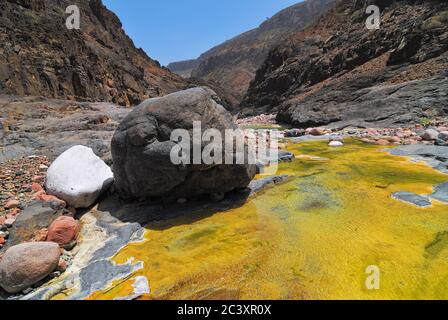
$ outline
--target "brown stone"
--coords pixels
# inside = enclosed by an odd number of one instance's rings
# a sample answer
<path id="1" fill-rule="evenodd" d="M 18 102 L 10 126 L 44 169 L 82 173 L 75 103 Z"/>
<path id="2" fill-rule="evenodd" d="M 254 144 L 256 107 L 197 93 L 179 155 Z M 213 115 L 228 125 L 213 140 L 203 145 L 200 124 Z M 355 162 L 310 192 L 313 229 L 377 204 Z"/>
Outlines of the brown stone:
<path id="1" fill-rule="evenodd" d="M 390 144 L 388 140 L 382 139 L 380 139 L 376 141 L 376 144 L 379 145 L 388 145 Z"/>
<path id="2" fill-rule="evenodd" d="M 52 223 L 48 229 L 48 233 L 47 240 L 57 243 L 61 246 L 65 246 L 73 244 L 76 240 L 80 229 L 78 221 L 77 221 L 71 217 L 61 216 Z"/>
<path id="3" fill-rule="evenodd" d="M 32 191 L 34 192 L 38 192 L 43 191 L 43 187 L 39 184 L 35 182 L 33 182 L 31 186 Z"/>
<path id="4" fill-rule="evenodd" d="M 321 128 L 312 128 L 308 130 L 308 132 L 310 135 L 317 136 L 321 136 L 325 134 L 325 129 Z"/>
<path id="5" fill-rule="evenodd" d="M 38 242 L 46 241 L 48 234 L 48 230 L 47 228 L 43 228 L 43 229 L 37 231 L 34 236 L 33 241 Z"/>

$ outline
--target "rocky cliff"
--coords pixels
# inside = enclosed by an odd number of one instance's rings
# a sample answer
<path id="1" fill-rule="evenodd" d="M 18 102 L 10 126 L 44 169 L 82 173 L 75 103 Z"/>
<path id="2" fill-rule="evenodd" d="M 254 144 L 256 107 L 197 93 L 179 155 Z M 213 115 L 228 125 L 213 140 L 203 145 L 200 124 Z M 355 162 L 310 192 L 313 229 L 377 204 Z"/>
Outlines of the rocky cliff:
<path id="1" fill-rule="evenodd" d="M 257 28 L 244 33 L 213 48 L 200 56 L 196 62 L 198 65 L 191 73 L 192 77 L 220 86 L 226 93 L 225 98 L 234 105 L 238 105 L 244 96 L 250 83 L 254 77 L 256 71 L 263 63 L 266 58 L 269 51 L 284 40 L 291 32 L 302 29 L 309 24 L 314 21 L 331 7 L 335 0 L 308 0 L 285 9 L 264 22 Z M 176 68 L 171 70 L 182 73 L 189 72 L 191 65 L 187 65 L 188 68 L 180 69 L 178 64 Z"/>
<path id="2" fill-rule="evenodd" d="M 318 126 L 340 121 L 361 121 L 389 126 L 417 122 L 421 119 L 448 115 L 448 3 L 444 1 L 381 0 L 369 1 L 354 0 L 339 1 L 338 6 L 313 25 L 300 32 L 296 33 L 270 53 L 263 66 L 259 69 L 241 106 L 242 115 L 265 113 L 278 113 L 278 120 L 292 124 L 297 127 Z M 379 30 L 368 30 L 365 23 L 369 15 L 365 13 L 368 4 L 377 4 L 381 10 L 381 24 Z"/>
<path id="3" fill-rule="evenodd" d="M 112 102 L 122 105 L 134 105 L 147 98 L 166 94 L 184 88 L 185 82 L 182 78 L 161 67 L 159 63 L 151 59 L 140 49 L 135 48 L 133 42 L 125 33 L 117 16 L 106 8 L 100 0 L 1 0 L 0 5 L 0 43 L 0 94 L 36 95 L 54 98 Z M 79 6 L 81 21 L 79 30 L 70 30 L 66 28 L 66 19 L 70 15 L 64 12 L 68 6 L 74 4 Z"/>

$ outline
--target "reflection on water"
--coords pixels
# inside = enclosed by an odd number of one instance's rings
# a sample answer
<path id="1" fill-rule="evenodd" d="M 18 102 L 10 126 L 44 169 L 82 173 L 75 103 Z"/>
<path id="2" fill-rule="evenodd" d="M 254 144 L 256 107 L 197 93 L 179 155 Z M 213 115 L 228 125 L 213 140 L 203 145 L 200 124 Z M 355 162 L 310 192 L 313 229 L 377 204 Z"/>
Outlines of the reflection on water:
<path id="1" fill-rule="evenodd" d="M 448 205 L 436 202 L 430 208 L 419 208 L 391 198 L 391 193 L 405 191 L 421 194 L 431 193 L 432 186 L 447 181 L 448 177 L 423 164 L 417 164 L 381 151 L 382 147 L 365 145 L 352 141 L 342 148 L 328 148 L 325 142 L 307 142 L 289 146 L 288 150 L 298 155 L 308 155 L 280 167 L 280 173 L 294 176 L 287 183 L 268 190 L 238 208 L 218 213 L 187 225 L 173 226 L 165 230 L 148 229 L 145 242 L 126 246 L 115 259 L 120 264 L 132 258 L 136 261 L 144 261 L 145 269 L 134 276 L 147 276 L 152 292 L 142 299 L 371 299 L 448 298 Z M 133 278 L 104 292 L 99 292 L 91 298 L 109 299 L 128 295 L 132 288 Z M 381 289 L 372 291 L 365 288 L 366 268 L 371 265 L 378 265 L 381 271 Z"/>

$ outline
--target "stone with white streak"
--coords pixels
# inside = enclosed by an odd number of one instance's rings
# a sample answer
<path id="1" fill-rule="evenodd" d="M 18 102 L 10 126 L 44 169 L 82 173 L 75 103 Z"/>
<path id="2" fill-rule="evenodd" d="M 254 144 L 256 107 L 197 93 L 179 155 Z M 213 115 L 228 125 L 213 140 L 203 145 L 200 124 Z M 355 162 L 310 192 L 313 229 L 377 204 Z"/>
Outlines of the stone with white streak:
<path id="1" fill-rule="evenodd" d="M 47 171 L 46 184 L 47 193 L 55 196 L 66 201 L 69 206 L 76 208 L 87 208 L 94 204 L 97 199 L 102 193 L 108 189 L 113 181 L 113 173 L 107 164 L 94 154 L 93 150 L 84 146 L 74 146 L 62 154 L 55 160 Z"/>

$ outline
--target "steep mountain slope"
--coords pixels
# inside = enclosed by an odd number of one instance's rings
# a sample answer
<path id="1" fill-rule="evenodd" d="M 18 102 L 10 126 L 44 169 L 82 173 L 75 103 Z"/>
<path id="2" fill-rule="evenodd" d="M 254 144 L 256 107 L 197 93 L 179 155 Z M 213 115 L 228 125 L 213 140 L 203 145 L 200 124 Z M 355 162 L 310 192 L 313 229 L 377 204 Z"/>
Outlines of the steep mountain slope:
<path id="1" fill-rule="evenodd" d="M 218 46 L 213 48 L 200 56 L 197 62 L 200 65 L 191 72 L 192 77 L 216 84 L 227 92 L 226 98 L 234 105 L 239 104 L 246 92 L 250 82 L 254 77 L 256 71 L 262 64 L 266 58 L 268 53 L 273 47 L 282 42 L 291 32 L 302 28 L 314 21 L 331 7 L 335 0 L 308 0 L 285 9 L 267 20 L 257 28 L 242 34 Z M 175 66 L 170 69 L 179 72 L 189 71 L 187 70 L 181 70 Z"/>
<path id="2" fill-rule="evenodd" d="M 364 121 L 377 124 L 390 125 L 417 122 L 424 117 L 448 116 L 448 2 L 439 0 L 426 1 L 398 0 L 352 1 L 344 0 L 339 2 L 338 6 L 312 26 L 295 34 L 273 51 L 258 72 L 241 106 L 242 115 L 278 112 L 278 120 L 290 123 L 298 127 L 317 126 L 339 121 Z M 364 24 L 369 14 L 365 14 L 367 4 L 377 4 L 381 9 L 381 25 L 379 30 L 368 30 Z"/>
<path id="3" fill-rule="evenodd" d="M 134 105 L 146 98 L 169 93 L 183 88 L 186 84 L 182 78 L 161 67 L 159 63 L 151 59 L 140 49 L 136 49 L 132 41 L 125 33 L 117 16 L 106 8 L 100 0 L 1 0 L 0 5 L 0 67 L 0 94 L 37 95 L 55 98 L 114 102 L 123 105 Z M 68 16 L 65 11 L 68 6 L 75 4 L 80 7 L 81 25 L 80 30 L 70 30 L 66 28 L 65 23 Z"/>
<path id="4" fill-rule="evenodd" d="M 194 69 L 198 67 L 200 63 L 198 59 L 190 59 L 192 60 L 188 60 L 177 62 L 171 63 L 167 65 L 167 68 L 173 72 L 180 75 L 185 78 L 187 78 L 191 77 L 191 75 Z"/>

